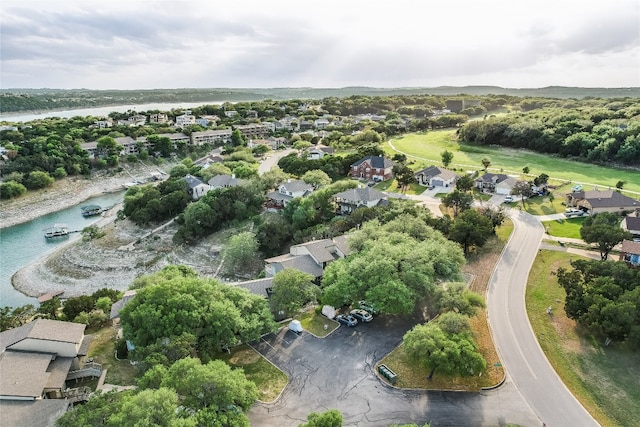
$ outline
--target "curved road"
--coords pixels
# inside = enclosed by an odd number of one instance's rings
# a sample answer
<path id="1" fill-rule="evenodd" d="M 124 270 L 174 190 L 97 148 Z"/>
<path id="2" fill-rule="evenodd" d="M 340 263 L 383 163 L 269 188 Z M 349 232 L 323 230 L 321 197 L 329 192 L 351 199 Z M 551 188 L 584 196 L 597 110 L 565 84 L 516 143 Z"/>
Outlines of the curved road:
<path id="1" fill-rule="evenodd" d="M 510 216 L 514 223 L 514 231 L 497 264 L 489 284 L 487 299 L 489 321 L 495 343 L 509 379 L 516 387 L 535 413 L 547 427 L 586 427 L 599 425 L 582 406 L 559 378 L 544 354 L 531 328 L 525 306 L 525 291 L 529 273 L 539 248 L 544 231 L 539 221 L 534 217 L 521 211 L 511 210 Z"/>

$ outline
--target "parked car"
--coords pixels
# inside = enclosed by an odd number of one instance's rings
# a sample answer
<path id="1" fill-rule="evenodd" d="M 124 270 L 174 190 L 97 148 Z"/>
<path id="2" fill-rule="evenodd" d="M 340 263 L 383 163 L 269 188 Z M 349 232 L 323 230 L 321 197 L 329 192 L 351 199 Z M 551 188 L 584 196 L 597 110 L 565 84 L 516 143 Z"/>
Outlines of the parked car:
<path id="1" fill-rule="evenodd" d="M 568 218 L 576 216 L 583 216 L 585 212 L 583 210 L 579 209 L 571 208 L 569 208 L 565 210 L 564 215 Z"/>
<path id="2" fill-rule="evenodd" d="M 358 322 L 353 316 L 349 315 L 340 314 L 335 317 L 335 320 L 342 324 L 343 324 L 350 327 L 356 326 Z"/>
<path id="3" fill-rule="evenodd" d="M 508 203 L 513 202 L 513 196 L 511 195 L 507 195 L 504 200 L 505 203 Z"/>
<path id="4" fill-rule="evenodd" d="M 355 310 L 351 310 L 350 314 L 360 322 L 370 322 L 373 320 L 373 316 L 368 312 L 362 309 L 353 309 Z"/>
<path id="5" fill-rule="evenodd" d="M 366 301 L 363 300 L 358 302 L 358 307 L 366 311 L 372 315 L 374 315 L 378 314 L 378 310 L 371 304 L 370 304 Z"/>

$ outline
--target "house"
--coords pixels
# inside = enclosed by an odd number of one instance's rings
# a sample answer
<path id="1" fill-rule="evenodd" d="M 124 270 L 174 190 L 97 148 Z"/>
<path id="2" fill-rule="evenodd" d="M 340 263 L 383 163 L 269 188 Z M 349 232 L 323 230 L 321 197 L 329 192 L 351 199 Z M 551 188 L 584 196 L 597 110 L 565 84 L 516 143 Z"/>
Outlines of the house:
<path id="1" fill-rule="evenodd" d="M 351 172 L 350 174 L 353 178 L 377 181 L 381 181 L 394 178 L 394 175 L 392 169 L 395 164 L 393 161 L 381 156 L 368 156 L 363 158 L 351 165 Z"/>
<path id="2" fill-rule="evenodd" d="M 128 290 L 124 292 L 124 293 L 122 298 L 112 304 L 110 312 L 110 319 L 113 321 L 119 320 L 121 310 L 130 300 L 134 298 L 137 293 L 137 290 Z"/>
<path id="3" fill-rule="evenodd" d="M 209 125 L 210 121 L 208 118 L 199 117 L 201 118 L 195 118 L 195 124 L 200 125 L 198 126 L 206 127 Z"/>
<path id="4" fill-rule="evenodd" d="M 623 240 L 620 252 L 620 261 L 624 261 L 633 266 L 640 267 L 640 242 L 636 242 L 629 240 Z"/>
<path id="5" fill-rule="evenodd" d="M 224 159 L 218 154 L 211 153 L 206 156 L 199 159 L 194 162 L 194 165 L 199 166 L 203 169 L 206 169 L 212 165 L 212 164 L 219 163 L 223 162 Z"/>
<path id="6" fill-rule="evenodd" d="M 199 179 L 191 175 L 186 175 L 184 178 L 188 185 L 189 189 L 189 193 L 194 201 L 199 199 L 210 190 L 210 186 Z"/>
<path id="7" fill-rule="evenodd" d="M 192 115 L 190 110 L 186 110 L 182 115 L 176 117 L 175 123 L 175 127 L 182 128 L 186 126 L 195 124 L 195 119 L 197 118 L 193 115 Z"/>
<path id="8" fill-rule="evenodd" d="M 640 216 L 627 215 L 621 222 L 621 228 L 626 231 L 630 232 L 635 238 L 640 238 Z"/>
<path id="9" fill-rule="evenodd" d="M 621 213 L 625 211 L 633 211 L 640 210 L 640 201 L 624 195 L 617 191 L 609 189 L 607 190 L 599 190 L 595 189 L 590 191 L 573 191 L 567 195 L 567 205 L 588 211 L 591 215 L 603 212 L 612 212 Z"/>
<path id="10" fill-rule="evenodd" d="M 288 202 L 297 197 L 304 197 L 315 190 L 312 185 L 308 184 L 301 180 L 290 181 L 280 184 L 278 190 L 267 194 L 268 204 L 269 207 L 278 208 L 284 207 Z"/>
<path id="11" fill-rule="evenodd" d="M 241 185 L 248 181 L 236 178 L 234 174 L 230 175 L 222 174 L 221 175 L 217 175 L 211 178 L 208 182 L 208 184 L 212 190 L 219 188 L 224 188 L 233 187 Z"/>
<path id="12" fill-rule="evenodd" d="M 307 156 L 307 160 L 318 160 L 322 158 L 326 155 L 334 155 L 334 148 L 330 147 L 319 144 L 309 148 Z"/>
<path id="13" fill-rule="evenodd" d="M 341 214 L 350 214 L 358 208 L 361 207 L 366 207 L 370 208 L 375 206 L 388 204 L 387 195 L 371 187 L 360 188 L 350 189 L 340 193 L 335 194 L 333 197 L 335 201 L 338 205 L 338 209 Z"/>
<path id="14" fill-rule="evenodd" d="M 328 263 L 345 257 L 351 253 L 347 243 L 347 236 L 342 235 L 331 239 L 324 239 L 291 246 L 289 253 L 268 259 L 265 259 L 265 273 L 267 277 L 272 277 L 286 268 L 293 268 L 311 274 L 317 281 L 322 277 L 324 269 Z"/>
<path id="15" fill-rule="evenodd" d="M 238 115 L 238 112 L 234 110 L 226 110 L 228 111 L 224 111 L 225 116 L 229 118 L 236 117 L 234 116 Z"/>
<path id="16" fill-rule="evenodd" d="M 150 123 L 152 123 L 163 124 L 168 122 L 168 115 L 165 113 L 159 113 L 157 114 L 151 114 L 149 119 Z"/>
<path id="17" fill-rule="evenodd" d="M 101 367 L 97 364 L 83 364 L 91 339 L 91 335 L 84 335 L 85 325 L 46 319 L 37 319 L 19 327 L 0 332 L 0 425 L 22 427 L 43 426 L 53 426 L 58 418 L 64 414 L 69 404 L 87 400 L 91 391 L 88 387 L 73 389 L 67 388 L 66 381 L 71 379 L 101 376 Z"/>
<path id="18" fill-rule="evenodd" d="M 331 123 L 325 118 L 319 118 L 314 121 L 314 127 L 317 129 L 323 129 L 330 125 L 329 124 Z"/>
<path id="19" fill-rule="evenodd" d="M 474 181 L 475 187 L 484 191 L 485 192 L 494 193 L 502 195 L 506 195 L 510 194 L 518 180 L 505 174 L 486 173 Z"/>
<path id="20" fill-rule="evenodd" d="M 431 166 L 415 173 L 414 175 L 418 183 L 423 186 L 434 187 L 448 187 L 453 186 L 460 176 L 454 172 L 447 169 L 435 166 Z"/>

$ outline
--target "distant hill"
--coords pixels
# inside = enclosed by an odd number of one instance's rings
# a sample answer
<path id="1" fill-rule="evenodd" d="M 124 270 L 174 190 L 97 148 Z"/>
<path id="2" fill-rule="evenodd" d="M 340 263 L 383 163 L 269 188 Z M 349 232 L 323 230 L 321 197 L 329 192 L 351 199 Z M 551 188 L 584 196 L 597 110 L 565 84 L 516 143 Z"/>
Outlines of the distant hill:
<path id="1" fill-rule="evenodd" d="M 450 96 L 466 94 L 474 96 L 495 95 L 503 95 L 523 97 L 558 98 L 615 98 L 640 97 L 640 88 L 588 88 L 553 86 L 542 88 L 504 88 L 497 86 L 442 86 L 430 88 L 412 87 L 394 88 L 354 87 L 339 88 L 313 88 L 309 87 L 293 88 L 193 88 L 136 90 L 46 89 L 0 89 L 0 113 L 69 109 L 134 104 L 184 102 L 225 102 L 254 101 L 268 99 L 319 99 L 329 97 L 341 98 L 354 95 L 379 96 L 412 95 L 427 95 Z"/>

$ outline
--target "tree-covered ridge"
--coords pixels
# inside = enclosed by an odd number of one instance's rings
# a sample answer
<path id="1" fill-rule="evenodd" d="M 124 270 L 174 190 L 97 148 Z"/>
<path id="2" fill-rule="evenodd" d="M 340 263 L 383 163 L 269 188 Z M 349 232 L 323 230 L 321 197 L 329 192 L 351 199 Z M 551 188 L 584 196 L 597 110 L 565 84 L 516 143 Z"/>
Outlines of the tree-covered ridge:
<path id="1" fill-rule="evenodd" d="M 346 97 L 355 95 L 378 96 L 436 95 L 445 96 L 464 94 L 475 96 L 481 96 L 493 94 L 524 97 L 582 98 L 589 97 L 615 98 L 640 95 L 638 88 L 584 88 L 559 86 L 531 89 L 504 88 L 495 86 L 466 86 L 460 87 L 443 86 L 431 88 L 384 88 L 362 87 L 327 88 L 249 88 L 245 89 L 213 88 L 130 90 L 47 89 L 3 89 L 0 93 L 0 112 L 38 111 L 147 103 L 237 101 L 268 99 L 287 99 L 296 98 L 319 99 L 329 97 Z"/>
<path id="2" fill-rule="evenodd" d="M 555 154 L 561 157 L 572 158 L 593 163 L 603 163 L 612 162 L 635 166 L 640 165 L 640 103 L 636 98 L 627 100 L 610 102 L 603 105 L 581 106 L 569 108 L 542 108 L 519 114 L 488 118 L 482 121 L 469 121 L 459 129 L 458 135 L 461 142 L 484 145 L 497 145 L 516 148 L 524 148 L 539 152 Z"/>

